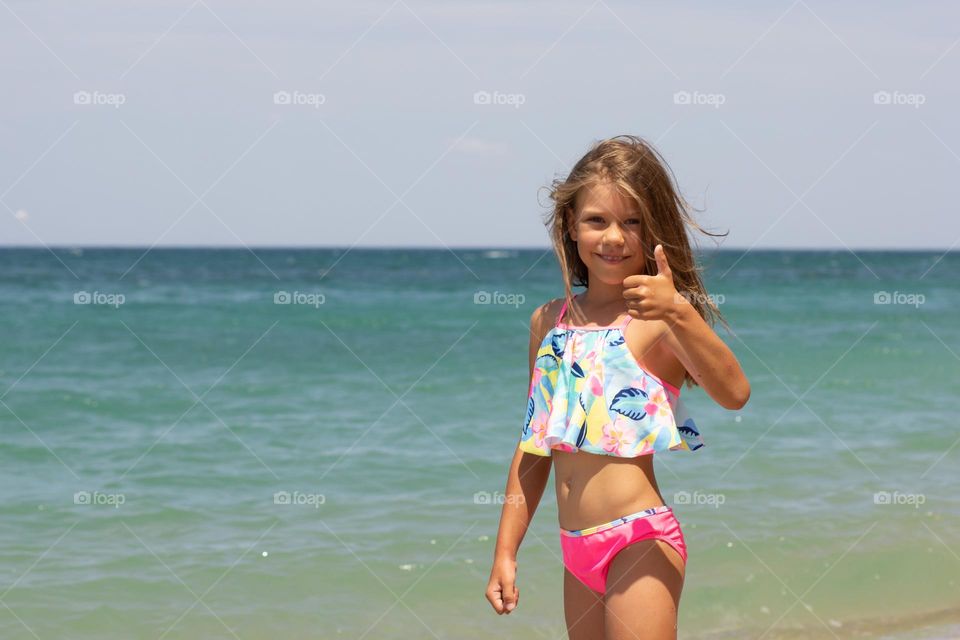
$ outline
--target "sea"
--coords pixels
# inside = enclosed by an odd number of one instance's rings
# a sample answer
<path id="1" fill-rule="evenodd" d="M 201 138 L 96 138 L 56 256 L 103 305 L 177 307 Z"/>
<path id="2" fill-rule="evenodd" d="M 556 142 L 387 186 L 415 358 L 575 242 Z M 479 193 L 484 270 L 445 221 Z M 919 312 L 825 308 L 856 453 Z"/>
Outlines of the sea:
<path id="1" fill-rule="evenodd" d="M 535 307 L 564 293 L 558 263 L 550 249 L 191 248 L 6 247 L 0 258 L 0 639 L 145 639 L 427 638 L 565 638 L 557 512 L 552 477 L 518 555 L 519 608 L 498 617 L 485 598 L 508 466 L 522 431 L 528 382 L 528 323 Z M 681 390 L 706 446 L 656 455 L 657 482 L 683 527 L 689 555 L 679 613 L 680 639 L 943 639 L 960 637 L 960 252 L 724 249 L 698 251 L 704 284 L 729 325 L 713 328 L 735 354 L 751 383 L 751 400 L 740 410 L 724 410 L 699 386 Z"/>

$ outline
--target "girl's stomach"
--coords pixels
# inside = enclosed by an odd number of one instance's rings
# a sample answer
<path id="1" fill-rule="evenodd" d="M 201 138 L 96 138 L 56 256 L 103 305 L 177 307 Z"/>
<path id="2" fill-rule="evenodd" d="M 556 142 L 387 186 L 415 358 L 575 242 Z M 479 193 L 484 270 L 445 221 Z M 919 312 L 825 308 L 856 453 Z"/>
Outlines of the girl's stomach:
<path id="1" fill-rule="evenodd" d="M 634 458 L 624 458 L 580 452 L 566 452 L 553 449 L 552 454 L 556 479 L 556 492 L 560 527 L 569 530 L 577 530 L 605 523 L 625 515 L 648 508 L 665 504 L 657 485 L 653 467 L 653 455 L 645 455 Z"/>

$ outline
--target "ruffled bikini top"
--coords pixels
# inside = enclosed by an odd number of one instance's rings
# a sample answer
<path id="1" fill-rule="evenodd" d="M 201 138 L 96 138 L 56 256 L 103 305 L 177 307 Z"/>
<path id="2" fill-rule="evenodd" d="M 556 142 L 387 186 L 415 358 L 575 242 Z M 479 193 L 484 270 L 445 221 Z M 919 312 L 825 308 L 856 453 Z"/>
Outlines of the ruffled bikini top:
<path id="1" fill-rule="evenodd" d="M 552 449 L 624 457 L 633 457 L 668 450 L 696 450 L 705 444 L 680 400 L 680 389 L 654 376 L 641 367 L 626 344 L 624 331 L 632 316 L 614 325 L 591 328 L 571 327 L 561 321 L 568 305 L 564 302 L 555 326 L 545 337 L 538 350 L 529 388 L 526 415 L 519 446 L 522 451 L 548 457 Z"/>

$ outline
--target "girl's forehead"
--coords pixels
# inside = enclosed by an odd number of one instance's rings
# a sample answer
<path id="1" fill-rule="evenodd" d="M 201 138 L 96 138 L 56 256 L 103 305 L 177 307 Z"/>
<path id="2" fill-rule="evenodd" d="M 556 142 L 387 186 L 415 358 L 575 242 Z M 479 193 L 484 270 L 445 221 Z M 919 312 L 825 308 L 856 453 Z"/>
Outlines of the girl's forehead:
<path id="1" fill-rule="evenodd" d="M 638 207 L 634 201 L 620 190 L 616 184 L 608 182 L 594 182 L 586 185 L 579 190 L 576 196 L 576 203 L 578 210 L 583 211 L 588 210 L 608 213 L 623 214 L 638 213 Z"/>

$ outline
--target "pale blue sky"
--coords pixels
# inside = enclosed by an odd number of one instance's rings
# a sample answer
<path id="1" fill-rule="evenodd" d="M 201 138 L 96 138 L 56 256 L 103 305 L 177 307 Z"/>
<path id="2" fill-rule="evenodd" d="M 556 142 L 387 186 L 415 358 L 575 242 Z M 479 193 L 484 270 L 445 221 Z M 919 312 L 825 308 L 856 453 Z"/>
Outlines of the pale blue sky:
<path id="1" fill-rule="evenodd" d="M 688 199 L 707 210 L 698 217 L 710 229 L 731 231 L 722 247 L 948 248 L 960 240 L 960 219 L 954 187 L 960 174 L 960 128 L 957 124 L 960 8 L 951 3 L 743 2 L 739 3 L 499 2 L 254 3 L 205 0 L 82 3 L 0 1 L 0 61 L 5 99 L 0 104 L 0 245 L 433 246 L 546 246 L 542 187 L 576 161 L 595 139 L 628 132 L 653 140 L 670 162 Z M 475 104 L 477 90 L 509 95 L 502 104 Z M 302 104 L 277 104 L 273 94 L 285 91 Z M 694 104 L 677 104 L 676 92 L 688 92 Z"/>

